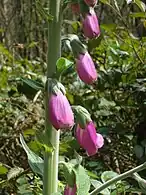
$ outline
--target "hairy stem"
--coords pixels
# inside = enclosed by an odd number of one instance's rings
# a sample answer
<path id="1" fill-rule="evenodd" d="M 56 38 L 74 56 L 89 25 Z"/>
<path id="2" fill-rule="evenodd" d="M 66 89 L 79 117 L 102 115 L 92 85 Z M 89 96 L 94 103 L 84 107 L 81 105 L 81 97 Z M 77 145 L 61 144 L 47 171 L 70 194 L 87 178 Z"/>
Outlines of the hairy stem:
<path id="1" fill-rule="evenodd" d="M 44 156 L 44 168 L 43 187 L 43 195 L 50 195 L 53 193 L 57 192 L 58 182 L 58 166 L 59 146 L 59 136 L 60 132 L 55 130 L 50 123 L 48 119 L 48 104 L 49 98 L 48 87 L 46 87 L 45 108 L 45 120 L 46 118 L 45 126 L 46 130 L 45 132 L 48 144 L 50 144 L 51 143 L 54 149 L 52 153 L 45 151 Z M 48 45 L 47 74 L 47 78 L 52 78 L 56 70 L 56 62 L 60 56 L 61 54 L 61 7 L 60 9 L 61 4 L 61 0 L 49 0 L 49 8 L 50 12 L 49 12 L 53 17 L 53 21 L 49 21 L 48 34 Z"/>
<path id="2" fill-rule="evenodd" d="M 113 178 L 102 185 L 98 188 L 91 192 L 90 195 L 96 195 L 100 193 L 100 192 L 108 187 L 113 184 L 128 177 L 132 177 L 134 173 L 138 172 L 144 169 L 146 169 L 146 163 L 144 163 L 124 173 L 119 175 L 119 176 Z"/>

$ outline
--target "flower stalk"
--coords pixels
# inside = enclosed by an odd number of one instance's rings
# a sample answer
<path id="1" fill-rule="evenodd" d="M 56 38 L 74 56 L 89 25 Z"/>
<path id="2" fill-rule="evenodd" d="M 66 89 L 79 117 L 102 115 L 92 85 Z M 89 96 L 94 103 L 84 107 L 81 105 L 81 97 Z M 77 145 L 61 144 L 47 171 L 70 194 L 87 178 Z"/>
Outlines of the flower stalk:
<path id="1" fill-rule="evenodd" d="M 48 88 L 46 85 L 45 105 L 45 132 L 47 139 L 48 144 L 51 143 L 54 149 L 52 153 L 50 153 L 47 151 L 45 151 L 44 156 L 44 165 L 43 186 L 43 195 L 50 195 L 53 193 L 57 192 L 58 182 L 58 167 L 59 147 L 59 136 L 60 132 L 55 130 L 50 123 L 48 114 L 48 110 L 49 94 Z M 53 77 L 56 70 L 56 61 L 57 61 L 61 54 L 61 0 L 49 0 L 49 5 L 48 5 L 50 13 L 53 17 L 53 20 L 49 22 L 48 31 L 48 45 L 47 74 L 47 78 L 51 78 Z"/>
<path id="2" fill-rule="evenodd" d="M 116 177 L 115 177 L 110 180 L 106 182 L 98 188 L 97 188 L 89 194 L 92 195 L 96 195 L 100 193 L 100 192 L 108 187 L 113 184 L 121 180 L 125 179 L 129 177 L 132 177 L 134 173 L 141 171 L 145 169 L 146 169 L 146 163 L 144 163 L 126 172 L 121 174 Z"/>

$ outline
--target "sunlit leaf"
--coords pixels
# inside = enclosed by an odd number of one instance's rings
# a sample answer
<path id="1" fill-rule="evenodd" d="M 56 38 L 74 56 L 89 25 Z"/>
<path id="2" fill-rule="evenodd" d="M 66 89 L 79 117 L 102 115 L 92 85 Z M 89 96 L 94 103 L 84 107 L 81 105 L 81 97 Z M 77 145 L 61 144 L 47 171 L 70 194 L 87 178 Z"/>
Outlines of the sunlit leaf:
<path id="1" fill-rule="evenodd" d="M 15 167 L 15 168 L 10 169 L 7 175 L 8 180 L 12 179 L 16 177 L 21 174 L 24 170 L 24 169 L 19 167 Z"/>
<path id="2" fill-rule="evenodd" d="M 73 64 L 74 63 L 69 60 L 63 57 L 62 57 L 58 59 L 56 65 L 57 67 L 57 71 L 60 73 L 64 71 L 68 68 L 73 65 Z"/>
<path id="3" fill-rule="evenodd" d="M 110 4 L 110 1 L 108 0 L 100 0 L 101 3 L 106 4 Z"/>
<path id="4" fill-rule="evenodd" d="M 134 2 L 141 10 L 141 11 L 145 12 L 146 8 L 146 7 L 145 3 L 140 0 L 134 0 Z"/>
<path id="5" fill-rule="evenodd" d="M 76 177 L 77 193 L 77 195 L 79 195 L 88 194 L 90 187 L 90 180 L 88 175 L 84 168 L 80 165 L 75 165 L 74 170 L 73 168 Z"/>
<path id="6" fill-rule="evenodd" d="M 6 174 L 8 171 L 8 170 L 4 165 L 0 163 L 0 175 Z"/>
<path id="7" fill-rule="evenodd" d="M 130 13 L 130 16 L 136 18 L 146 18 L 146 13 L 142 12 L 136 12 L 134 13 Z"/>
<path id="8" fill-rule="evenodd" d="M 106 171 L 102 173 L 101 178 L 102 182 L 104 183 L 109 180 L 113 178 L 118 176 L 118 173 L 111 171 Z M 115 189 L 116 187 L 116 185 L 114 184 L 108 187 L 111 189 Z M 120 181 L 117 182 L 120 183 Z"/>
<path id="9" fill-rule="evenodd" d="M 44 163 L 43 159 L 41 158 L 32 151 L 29 149 L 24 140 L 22 135 L 20 135 L 20 141 L 22 145 L 22 146 L 26 153 L 28 158 L 28 162 L 31 168 L 34 172 L 39 174 L 42 175 L 43 175 L 43 171 Z"/>

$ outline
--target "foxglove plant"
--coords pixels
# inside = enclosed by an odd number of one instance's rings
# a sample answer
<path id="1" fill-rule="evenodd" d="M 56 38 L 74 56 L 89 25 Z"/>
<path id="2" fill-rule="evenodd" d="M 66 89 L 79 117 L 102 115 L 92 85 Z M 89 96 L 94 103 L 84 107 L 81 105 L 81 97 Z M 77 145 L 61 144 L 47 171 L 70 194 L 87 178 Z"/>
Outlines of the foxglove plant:
<path id="1" fill-rule="evenodd" d="M 62 87 L 60 83 L 57 88 L 57 86 L 56 86 L 58 83 L 52 88 L 56 88 L 56 91 L 52 89 L 51 92 L 49 100 L 48 108 L 49 112 L 49 118 L 51 123 L 54 127 L 56 130 L 63 129 L 70 129 L 74 124 L 74 117 L 73 113 L 71 109 L 71 107 L 64 93 L 63 92 L 65 92 L 65 89 L 64 89 L 61 91 L 59 88 L 60 85 L 63 89 L 63 85 Z"/>
<path id="2" fill-rule="evenodd" d="M 75 39 L 71 41 L 71 44 L 74 55 L 76 59 L 76 69 L 79 76 L 82 81 L 87 84 L 91 84 L 95 82 L 96 81 L 98 76 L 97 73 L 94 63 L 91 57 L 88 52 L 79 40 L 75 40 Z"/>
<path id="3" fill-rule="evenodd" d="M 49 21 L 48 36 L 48 52 L 47 75 L 47 80 L 45 90 L 45 134 L 44 141 L 45 145 L 44 158 L 44 163 L 41 158 L 34 155 L 25 145 L 27 153 L 29 150 L 29 157 L 33 154 L 33 157 L 28 159 L 30 163 L 33 158 L 32 162 L 32 167 L 38 169 L 40 174 L 43 174 L 43 195 L 52 195 L 57 193 L 58 187 L 58 175 L 59 153 L 59 138 L 60 130 L 66 129 L 70 129 L 74 124 L 74 115 L 75 117 L 76 126 L 75 131 L 75 136 L 81 147 L 85 149 L 88 155 L 91 156 L 95 154 L 104 144 L 104 140 L 101 134 L 97 133 L 94 123 L 91 118 L 90 115 L 86 109 L 80 106 L 72 106 L 72 109 L 65 95 L 65 90 L 61 83 L 60 83 L 54 79 L 56 71 L 56 63 L 61 55 L 61 37 L 62 15 L 63 12 L 62 7 L 62 0 L 49 0 L 49 9 L 51 15 L 54 16 L 52 21 Z M 89 177 L 86 173 L 85 169 L 80 165 L 81 161 L 76 159 L 76 164 L 66 167 L 66 163 L 64 161 L 66 175 L 65 179 L 67 184 L 64 190 L 64 195 L 85 195 L 89 194 L 90 186 L 90 181 Z M 76 59 L 76 68 L 79 76 L 81 80 L 88 84 L 91 84 L 97 80 L 97 73 L 93 62 L 91 57 L 88 52 L 86 47 L 78 40 L 72 39 L 70 42 L 74 55 Z M 84 18 L 83 23 L 83 27 L 84 35 L 89 38 L 94 38 L 100 35 L 100 31 L 97 17 L 92 7 L 92 11 L 85 8 L 84 14 L 82 14 Z M 91 192 L 90 195 L 95 195 L 99 193 L 114 183 L 127 177 L 132 176 L 132 174 L 138 171 L 142 170 L 146 168 L 146 163 L 141 165 L 108 181 L 96 189 Z M 80 0 L 80 6 L 82 2 L 82 4 L 88 8 L 88 6 L 94 6 L 95 1 L 84 0 Z M 43 163 L 43 172 L 42 169 L 42 165 Z"/>
<path id="4" fill-rule="evenodd" d="M 101 134 L 97 134 L 96 131 L 94 123 L 92 121 L 88 123 L 84 129 L 80 127 L 80 126 L 78 123 L 76 130 L 76 138 L 78 141 L 81 147 L 85 149 L 88 156 L 91 156 L 96 154 L 98 150 L 98 149 L 102 147 L 104 143 L 104 140 Z"/>
<path id="5" fill-rule="evenodd" d="M 94 124 L 92 120 L 88 111 L 84 108 L 80 106 L 73 106 L 74 114 L 75 112 L 77 126 L 75 131 L 75 135 L 77 140 L 81 147 L 85 149 L 88 156 L 91 156 L 96 154 L 98 150 L 98 149 L 102 147 L 104 143 L 104 140 L 101 134 L 97 133 L 96 134 L 96 129 Z"/>
<path id="6" fill-rule="evenodd" d="M 60 92 L 55 95 L 56 94 L 52 94 L 49 101 L 49 118 L 52 124 L 57 130 L 60 129 L 69 129 L 73 126 L 74 122 L 74 119 L 72 111 L 68 101 L 65 95 Z"/>
<path id="7" fill-rule="evenodd" d="M 91 57 L 87 51 L 85 54 L 80 54 L 78 58 L 76 60 L 76 66 L 77 72 L 80 78 L 83 82 L 87 84 L 91 84 L 95 82 L 97 79 L 97 72 L 95 66 Z"/>

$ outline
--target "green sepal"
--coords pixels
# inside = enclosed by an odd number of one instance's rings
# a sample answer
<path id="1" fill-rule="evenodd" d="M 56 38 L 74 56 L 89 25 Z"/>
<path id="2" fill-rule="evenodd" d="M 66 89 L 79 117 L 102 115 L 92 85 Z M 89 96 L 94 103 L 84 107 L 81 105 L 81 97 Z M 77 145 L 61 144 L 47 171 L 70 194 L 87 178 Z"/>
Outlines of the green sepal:
<path id="1" fill-rule="evenodd" d="M 78 39 L 74 38 L 76 39 L 72 39 L 70 43 L 73 53 L 75 57 L 75 58 L 79 58 L 77 57 L 81 54 L 85 54 L 87 51 L 86 47 L 85 47 L 83 43 L 82 45 L 82 42 Z"/>
<path id="2" fill-rule="evenodd" d="M 48 89 L 49 95 L 53 93 L 53 94 L 57 95 L 59 92 L 63 92 L 61 93 L 66 94 L 65 87 L 59 82 L 55 79 L 49 78 L 48 78 L 46 83 L 46 87 L 48 87 Z"/>
<path id="3" fill-rule="evenodd" d="M 80 106 L 72 106 L 73 111 L 75 115 L 75 117 L 77 124 L 79 124 L 81 128 L 83 128 L 84 129 L 89 122 L 92 121 L 90 114 L 84 107 Z"/>

